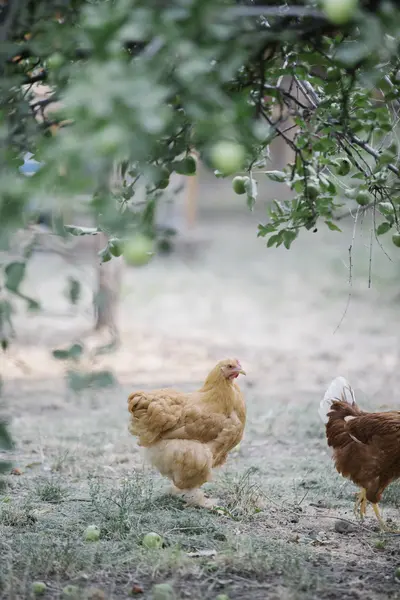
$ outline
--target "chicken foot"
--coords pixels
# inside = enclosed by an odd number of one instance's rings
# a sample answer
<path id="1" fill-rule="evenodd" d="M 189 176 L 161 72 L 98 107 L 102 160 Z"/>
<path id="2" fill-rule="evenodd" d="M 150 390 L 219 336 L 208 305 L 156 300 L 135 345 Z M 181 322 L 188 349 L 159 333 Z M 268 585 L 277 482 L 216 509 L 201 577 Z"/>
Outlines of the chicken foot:
<path id="1" fill-rule="evenodd" d="M 177 486 L 172 485 L 169 489 L 169 494 L 181 497 L 188 505 L 201 507 L 211 509 L 219 505 L 218 499 L 208 498 L 206 497 L 202 490 L 198 488 L 194 489 L 183 490 L 176 487 Z"/>
<path id="2" fill-rule="evenodd" d="M 379 522 L 381 528 L 384 532 L 396 534 L 400 534 L 400 530 L 393 530 L 389 528 L 381 516 L 379 508 L 378 503 L 372 503 L 372 506 L 376 517 Z"/>
<path id="3" fill-rule="evenodd" d="M 357 495 L 354 510 L 355 514 L 361 517 L 361 519 L 365 518 L 367 505 L 366 489 L 362 488 L 360 492 Z M 379 523 L 382 530 L 388 533 L 395 533 L 399 535 L 400 531 L 396 530 L 391 530 L 387 525 L 383 519 L 380 512 L 379 507 L 377 503 L 371 503 L 376 517 Z"/>

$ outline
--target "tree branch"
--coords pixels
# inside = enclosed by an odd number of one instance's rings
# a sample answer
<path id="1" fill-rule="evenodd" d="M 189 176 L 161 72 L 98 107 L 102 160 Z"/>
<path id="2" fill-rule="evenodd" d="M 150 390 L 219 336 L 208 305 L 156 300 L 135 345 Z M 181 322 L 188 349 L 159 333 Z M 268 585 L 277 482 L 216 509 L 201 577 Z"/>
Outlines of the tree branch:
<path id="1" fill-rule="evenodd" d="M 268 17 L 279 17 L 277 18 L 289 17 L 319 19 L 325 21 L 327 21 L 326 17 L 324 13 L 315 9 L 309 7 L 303 6 L 276 5 L 274 6 L 241 6 L 233 7 L 227 10 L 228 15 L 238 17 L 257 17 L 261 16 Z"/>
<path id="2" fill-rule="evenodd" d="M 350 138 L 352 142 L 365 150 L 369 154 L 379 161 L 380 156 L 379 152 L 374 149 L 370 145 L 359 138 L 355 135 L 351 134 Z M 392 172 L 398 176 L 400 175 L 400 169 L 390 163 L 391 164 L 387 164 L 387 168 Z"/>
<path id="3" fill-rule="evenodd" d="M 320 99 L 318 95 L 315 91 L 312 85 L 307 81 L 298 82 L 300 88 L 310 101 L 313 107 L 317 108 L 320 102 Z M 375 160 L 379 160 L 380 156 L 379 152 L 372 148 L 369 144 L 350 132 L 348 136 L 351 142 L 362 148 L 369 154 L 375 158 Z M 400 169 L 391 163 L 386 166 L 389 170 L 398 176 L 400 175 Z M 342 137 L 346 137 L 345 133 Z"/>

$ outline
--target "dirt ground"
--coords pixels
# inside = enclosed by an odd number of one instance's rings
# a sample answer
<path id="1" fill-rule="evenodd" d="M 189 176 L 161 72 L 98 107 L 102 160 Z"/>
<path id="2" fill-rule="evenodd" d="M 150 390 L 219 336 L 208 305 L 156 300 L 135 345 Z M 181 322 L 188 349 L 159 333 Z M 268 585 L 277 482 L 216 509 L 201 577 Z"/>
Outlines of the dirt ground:
<path id="1" fill-rule="evenodd" d="M 73 340 L 91 324 L 90 288 L 94 273 L 86 255 L 67 263 L 57 255 L 38 253 L 32 263 L 25 289 L 42 300 L 44 313 L 30 317 L 21 310 L 17 318 L 18 340 L 9 359 L 3 358 L 4 396 L 17 446 L 13 459 L 21 474 L 9 477 L 8 487 L 0 498 L 0 598 L 32 598 L 32 581 L 44 581 L 48 587 L 43 598 L 187 598 L 196 600 L 231 599 L 351 599 L 400 598 L 400 557 L 400 536 L 379 534 L 371 509 L 363 525 L 352 515 L 355 487 L 335 474 L 316 409 L 331 378 L 342 373 L 353 383 L 359 403 L 366 408 L 399 407 L 399 253 L 388 245 L 392 263 L 374 240 L 372 256 L 372 289 L 368 289 L 370 257 L 369 221 L 358 230 L 352 250 L 353 278 L 351 289 L 348 283 L 348 248 L 352 238 L 352 222 L 344 223 L 343 235 L 331 232 L 303 233 L 291 251 L 267 249 L 255 234 L 260 215 L 236 211 L 217 217 L 209 208 L 202 213 L 196 234 L 198 243 L 193 251 L 180 246 L 175 254 L 158 257 L 144 269 L 125 269 L 120 312 L 122 347 L 114 354 L 100 357 L 94 367 L 112 369 L 119 383 L 113 387 L 74 394 L 67 390 L 62 364 L 51 358 L 51 349 Z M 126 395 L 135 388 L 173 385 L 185 390 L 194 389 L 217 360 L 230 356 L 239 357 L 249 376 L 239 381 L 246 395 L 249 416 L 244 441 L 208 487 L 224 508 L 219 514 L 182 506 L 179 501 L 162 495 L 164 482 L 144 464 L 134 440 L 127 431 Z M 382 505 L 384 517 L 399 522 L 400 488 L 394 484 L 386 491 Z M 85 293 L 74 311 L 63 296 L 68 273 L 81 279 Z M 164 548 L 149 550 L 141 545 L 142 536 L 152 530 L 164 537 Z M 100 542 L 86 542 L 82 532 L 92 523 L 101 528 Z M 175 595 L 160 596 L 152 587 L 156 583 L 170 583 Z"/>

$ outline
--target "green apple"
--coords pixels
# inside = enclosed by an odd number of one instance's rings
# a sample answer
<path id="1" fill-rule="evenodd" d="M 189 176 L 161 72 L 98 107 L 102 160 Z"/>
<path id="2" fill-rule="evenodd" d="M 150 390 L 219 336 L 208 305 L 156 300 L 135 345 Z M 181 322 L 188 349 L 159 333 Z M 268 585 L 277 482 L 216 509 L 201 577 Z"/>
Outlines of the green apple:
<path id="1" fill-rule="evenodd" d="M 138 233 L 124 243 L 123 256 L 126 263 L 131 266 L 142 266 L 147 264 L 153 257 L 155 250 L 155 244 L 153 240 L 147 236 Z"/>
<path id="2" fill-rule="evenodd" d="M 339 25 L 343 24 L 347 22 L 351 19 L 355 12 L 358 6 L 358 0 L 322 0 L 322 8 L 329 20 L 335 24 Z"/>
<path id="3" fill-rule="evenodd" d="M 360 190 L 357 194 L 356 199 L 357 203 L 361 206 L 366 206 L 371 202 L 371 198 L 369 193 L 368 192 L 364 190 Z"/>
<path id="4" fill-rule="evenodd" d="M 123 248 L 120 240 L 115 238 L 111 238 L 109 241 L 108 246 L 109 250 L 113 256 L 117 257 L 121 256 Z"/>
<path id="5" fill-rule="evenodd" d="M 340 78 L 340 72 L 338 68 L 334 67 L 328 67 L 328 68 L 326 72 L 327 79 L 330 81 L 334 81 Z"/>
<path id="6" fill-rule="evenodd" d="M 232 184 L 233 190 L 234 190 L 236 194 L 241 195 L 246 193 L 246 184 L 249 180 L 249 177 L 245 176 L 244 177 L 240 176 L 237 176 L 233 179 Z"/>
<path id="7" fill-rule="evenodd" d="M 349 159 L 345 157 L 338 160 L 337 163 L 336 171 L 339 176 L 344 176 L 348 175 L 351 169 L 351 163 Z"/>
<path id="8" fill-rule="evenodd" d="M 39 596 L 44 594 L 47 589 L 47 587 L 45 583 L 41 581 L 36 581 L 31 584 L 32 591 L 35 596 Z"/>
<path id="9" fill-rule="evenodd" d="M 152 168 L 152 176 L 153 182 L 156 187 L 160 189 L 166 189 L 170 182 L 170 172 L 165 166 L 161 166 L 157 165 Z"/>
<path id="10" fill-rule="evenodd" d="M 197 167 L 197 163 L 195 158 L 191 154 L 180 161 L 174 164 L 174 166 L 176 173 L 188 176 L 191 176 L 196 174 Z"/>
<path id="11" fill-rule="evenodd" d="M 49 56 L 47 60 L 47 64 L 50 69 L 57 69 L 61 67 L 64 63 L 65 61 L 64 57 L 61 53 L 57 52 L 56 52 Z"/>
<path id="12" fill-rule="evenodd" d="M 394 245 L 400 248 L 400 233 L 399 233 L 392 235 L 392 240 Z"/>
<path id="13" fill-rule="evenodd" d="M 158 182 L 157 187 L 159 189 L 166 189 L 168 186 L 170 182 L 169 177 Z"/>
<path id="14" fill-rule="evenodd" d="M 214 168 L 218 169 L 223 175 L 229 175 L 242 169 L 245 156 L 244 148 L 239 143 L 228 141 L 221 141 L 214 145 L 214 146 L 211 150 L 210 158 Z"/>
<path id="15" fill-rule="evenodd" d="M 312 182 L 308 182 L 306 187 L 305 188 L 305 192 L 311 200 L 314 200 L 319 196 L 320 192 L 320 188 L 316 183 Z"/>
<path id="16" fill-rule="evenodd" d="M 84 536 L 85 541 L 98 541 L 100 538 L 100 529 L 95 525 L 90 525 L 85 529 Z"/>
<path id="17" fill-rule="evenodd" d="M 166 583 L 159 584 L 153 585 L 152 590 L 152 600 L 175 600 L 176 596 L 173 589 L 171 585 Z"/>
<path id="18" fill-rule="evenodd" d="M 62 590 L 62 597 L 67 600 L 78 600 L 80 597 L 80 590 L 78 586 L 68 584 Z"/>
<path id="19" fill-rule="evenodd" d="M 157 549 L 161 548 L 163 544 L 163 540 L 161 536 L 158 534 L 154 532 L 149 532 L 143 537 L 142 544 L 144 546 L 151 549 Z"/>

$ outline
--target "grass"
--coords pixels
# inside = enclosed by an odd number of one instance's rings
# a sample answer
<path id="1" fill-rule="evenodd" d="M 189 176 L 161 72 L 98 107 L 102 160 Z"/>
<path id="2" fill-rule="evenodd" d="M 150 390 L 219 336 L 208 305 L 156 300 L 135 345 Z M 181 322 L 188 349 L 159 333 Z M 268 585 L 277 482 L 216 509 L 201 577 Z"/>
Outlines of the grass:
<path id="1" fill-rule="evenodd" d="M 381 401 L 395 407 L 399 376 L 392 364 L 398 346 L 394 328 L 396 305 L 388 306 L 397 289 L 386 290 L 399 263 L 389 263 L 380 251 L 374 254 L 375 271 L 379 271 L 379 287 L 367 292 L 369 253 L 361 241 L 355 247 L 353 292 L 348 314 L 337 334 L 332 335 L 346 305 L 348 293 L 347 250 L 352 231 L 351 222 L 341 239 L 328 231 L 320 247 L 311 234 L 302 235 L 293 253 L 282 249 L 269 254 L 255 237 L 255 223 L 248 231 L 242 221 L 234 234 L 218 226 L 211 245 L 203 250 L 202 263 L 183 264 L 179 256 L 125 274 L 130 293 L 122 308 L 123 350 L 108 358 L 115 369 L 124 362 L 126 386 L 67 395 L 62 380 L 14 380 L 7 393 L 17 451 L 12 460 L 22 475 L 10 475 L 0 502 L 0 600 L 33 599 L 32 582 L 43 581 L 47 587 L 42 599 L 123 600 L 133 597 L 154 600 L 153 586 L 162 582 L 172 586 L 174 600 L 215 600 L 223 593 L 231 600 L 344 600 L 397 598 L 400 590 L 395 576 L 400 548 L 400 537 L 379 534 L 370 508 L 364 524 L 358 524 L 353 515 L 355 486 L 335 473 L 316 409 L 322 392 L 330 378 L 341 372 L 365 392 L 359 396 L 363 408 L 376 408 Z M 184 506 L 178 499 L 163 495 L 164 482 L 145 466 L 127 427 L 126 398 L 133 388 L 171 382 L 189 390 L 211 363 L 235 351 L 250 374 L 243 384 L 248 405 L 248 421 L 243 442 L 205 490 L 220 500 L 221 509 L 211 512 Z M 400 503 L 399 484 L 393 484 L 386 490 L 382 505 L 384 516 L 396 520 Z M 160 549 L 146 549 L 142 544 L 144 534 L 156 531 L 165 541 Z M 62 268 L 57 266 L 49 277 L 44 299 L 56 298 L 55 282 Z M 100 529 L 99 541 L 85 541 L 85 529 L 92 524 Z M 39 257 L 35 282 L 43 279 L 43 257 Z M 337 520 L 354 527 L 339 534 Z M 42 337 L 29 330 L 34 344 Z"/>
<path id="2" fill-rule="evenodd" d="M 38 498 L 44 502 L 54 503 L 58 503 L 62 501 L 66 494 L 66 491 L 63 485 L 59 479 L 51 478 L 39 478 L 35 483 L 35 490 Z"/>
<path id="3" fill-rule="evenodd" d="M 316 598 L 330 590 L 331 597 L 339 596 L 338 573 L 352 573 L 381 559 L 380 574 L 373 586 L 382 585 L 382 574 L 387 572 L 387 560 L 396 547 L 396 540 L 379 537 L 371 521 L 355 536 L 344 536 L 333 532 L 336 518 L 353 519 L 351 512 L 354 487 L 336 474 L 326 455 L 326 447 L 311 412 L 299 406 L 275 412 L 267 435 L 254 433 L 231 457 L 229 466 L 219 472 L 206 490 L 220 499 L 221 508 L 212 512 L 184 506 L 179 499 L 163 495 L 163 480 L 142 464 L 134 453 L 134 440 L 115 437 L 113 428 L 100 437 L 95 435 L 96 429 L 106 420 L 106 409 L 99 396 L 98 409 L 90 409 L 81 426 L 89 435 L 76 435 L 69 448 L 63 446 L 72 436 L 52 438 L 41 449 L 42 461 L 20 458 L 22 476 L 10 478 L 0 502 L 0 598 L 33 598 L 32 583 L 41 580 L 47 585 L 43 598 L 67 598 L 65 588 L 76 599 L 128 598 L 132 594 L 151 599 L 153 585 L 160 583 L 171 584 L 176 599 L 214 600 L 221 593 L 233 600 L 249 597 L 260 600 L 272 591 L 282 598 Z M 164 542 L 160 549 L 148 549 L 142 545 L 143 536 L 151 531 L 159 534 Z M 84 531 L 90 524 L 100 528 L 100 541 L 85 541 Z M 350 552 L 360 560 L 357 568 L 342 561 L 342 553 Z M 119 412 L 124 406 L 126 392 L 115 390 L 118 400 L 113 409 Z M 64 409 L 72 420 L 81 405 L 81 401 Z M 267 444 L 268 448 L 252 452 L 252 443 L 258 440 Z M 282 431 L 290 431 L 290 441 L 279 447 Z M 257 405 L 258 391 L 253 389 L 252 393 Z M 270 454 L 270 450 L 278 447 L 280 453 Z M 304 438 L 310 451 L 304 453 Z M 51 419 L 41 427 L 52 427 Z M 43 472 L 43 462 L 51 468 Z M 361 535 L 364 547 L 358 548 Z M 365 557 L 365 543 L 369 549 Z"/>
<path id="4" fill-rule="evenodd" d="M 32 519 L 32 508 L 12 500 L 1 512 L 2 537 L 7 565 L 2 574 L 4 597 L 22 596 L 28 592 L 28 583 L 38 579 L 46 581 L 55 594 L 68 584 L 78 585 L 84 598 L 87 576 L 107 594 L 111 593 L 111 580 L 116 572 L 118 578 L 113 582 L 114 594 L 123 594 L 132 581 L 149 582 L 172 581 L 177 590 L 185 588 L 191 580 L 204 598 L 216 597 L 209 590 L 216 588 L 228 593 L 240 580 L 245 588 L 261 589 L 266 577 L 282 578 L 282 586 L 306 586 L 304 572 L 310 559 L 308 548 L 292 547 L 274 536 L 267 535 L 254 502 L 259 493 L 246 477 L 225 483 L 230 517 L 201 510 L 185 508 L 180 502 L 155 495 L 152 478 L 139 475 L 130 480 L 126 480 L 117 488 L 97 479 L 90 479 L 88 483 L 89 497 L 86 501 L 71 500 L 63 505 L 63 510 L 39 514 Z M 156 531 L 165 540 L 162 550 L 147 550 L 141 543 L 144 533 Z M 84 542 L 83 532 L 88 523 L 96 523 L 101 529 L 101 540 L 95 543 Z M 308 576 L 307 590 L 314 585 Z"/>

